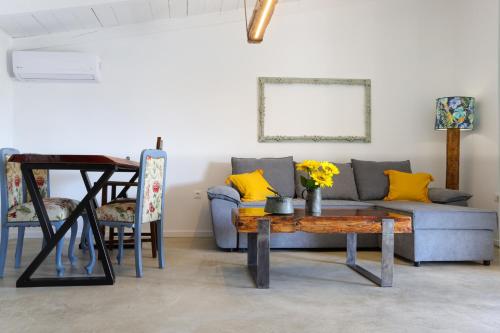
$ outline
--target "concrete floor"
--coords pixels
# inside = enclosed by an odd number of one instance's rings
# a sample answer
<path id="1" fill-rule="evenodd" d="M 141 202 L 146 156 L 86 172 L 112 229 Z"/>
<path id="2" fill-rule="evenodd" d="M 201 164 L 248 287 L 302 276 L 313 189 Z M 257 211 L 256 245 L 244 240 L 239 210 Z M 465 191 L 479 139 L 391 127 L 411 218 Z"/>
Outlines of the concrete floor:
<path id="1" fill-rule="evenodd" d="M 455 263 L 425 264 L 419 269 L 404 261 L 396 260 L 394 288 L 379 288 L 343 265 L 345 252 L 276 251 L 271 254 L 271 287 L 268 291 L 255 289 L 245 266 L 246 254 L 216 251 L 211 239 L 167 238 L 167 269 L 159 270 L 147 250 L 144 251 L 144 279 L 135 278 L 133 250 L 127 250 L 124 264 L 115 267 L 117 278 L 115 286 L 15 289 L 15 279 L 22 271 L 13 269 L 13 241 L 11 243 L 5 278 L 0 281 L 0 332 L 220 332 L 374 332 L 500 332 L 500 268 L 497 248 L 495 261 L 488 267 L 473 263 Z M 379 252 L 362 252 L 358 255 L 363 265 L 376 270 Z M 23 268 L 39 248 L 39 240 L 26 240 Z M 67 267 L 68 274 L 78 274 L 87 258 L 81 256 L 78 269 Z M 44 265 L 42 274 L 51 274 L 54 266 Z"/>

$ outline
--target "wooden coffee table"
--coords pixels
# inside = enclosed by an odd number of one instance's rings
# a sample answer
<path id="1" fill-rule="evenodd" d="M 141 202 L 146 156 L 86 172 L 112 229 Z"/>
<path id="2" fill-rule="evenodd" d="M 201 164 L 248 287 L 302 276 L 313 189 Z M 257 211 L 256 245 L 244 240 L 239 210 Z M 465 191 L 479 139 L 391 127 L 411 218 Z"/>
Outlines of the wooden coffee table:
<path id="1" fill-rule="evenodd" d="M 255 282 L 257 288 L 269 288 L 270 248 L 270 241 L 271 233 L 289 233 L 298 232 L 321 233 L 341 233 L 347 235 L 347 266 L 381 287 L 391 287 L 393 280 L 394 250 L 394 233 L 412 233 L 412 216 L 394 213 L 383 209 L 323 209 L 321 215 L 315 216 L 305 214 L 305 209 L 295 209 L 294 214 L 286 215 L 273 215 L 265 213 L 263 208 L 234 208 L 232 212 L 232 221 L 239 233 L 247 233 L 248 239 L 247 262 L 248 268 Z M 382 242 L 381 276 L 377 276 L 360 266 L 356 264 L 357 240 L 357 234 L 382 234 Z"/>

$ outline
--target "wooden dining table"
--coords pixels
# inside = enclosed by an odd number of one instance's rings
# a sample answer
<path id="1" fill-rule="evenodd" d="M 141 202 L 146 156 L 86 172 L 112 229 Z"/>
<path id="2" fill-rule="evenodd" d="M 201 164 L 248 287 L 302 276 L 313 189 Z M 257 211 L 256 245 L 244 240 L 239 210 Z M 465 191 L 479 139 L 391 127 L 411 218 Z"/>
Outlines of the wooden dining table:
<path id="1" fill-rule="evenodd" d="M 113 285 L 115 280 L 115 275 L 107 248 L 99 231 L 96 213 L 97 203 L 95 197 L 115 172 L 130 172 L 138 176 L 139 168 L 139 163 L 125 159 L 101 155 L 53 155 L 31 154 L 15 154 L 10 157 L 9 162 L 16 162 L 21 164 L 21 171 L 36 212 L 46 244 L 36 256 L 16 282 L 17 287 L 79 286 L 88 285 Z M 100 255 L 104 276 L 89 276 L 44 277 L 34 278 L 32 276 L 71 227 L 83 213 L 86 213 L 94 236 L 95 242 Z M 79 170 L 87 193 L 85 195 L 57 232 L 53 230 L 40 192 L 33 173 L 34 169 L 61 170 Z M 92 185 L 88 177 L 88 172 L 101 172 L 99 179 Z"/>

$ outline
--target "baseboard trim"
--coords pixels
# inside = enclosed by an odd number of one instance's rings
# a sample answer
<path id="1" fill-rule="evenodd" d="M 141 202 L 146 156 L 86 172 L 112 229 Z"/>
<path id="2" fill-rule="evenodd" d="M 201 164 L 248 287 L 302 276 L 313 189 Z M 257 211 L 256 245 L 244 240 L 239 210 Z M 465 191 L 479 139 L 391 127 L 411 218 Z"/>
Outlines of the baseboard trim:
<path id="1" fill-rule="evenodd" d="M 174 238 L 182 238 L 186 237 L 197 238 L 209 238 L 213 237 L 213 232 L 211 231 L 193 231 L 183 230 L 180 230 L 176 231 L 165 231 L 164 234 L 165 237 Z"/>
<path id="2" fill-rule="evenodd" d="M 172 231 L 165 231 L 164 234 L 165 237 L 174 238 L 209 238 L 213 237 L 213 231 L 203 231 L 181 230 L 174 230 Z M 25 238 L 43 238 L 43 234 L 39 228 L 26 228 L 25 234 Z M 17 239 L 17 228 L 11 228 L 9 238 L 12 239 Z M 81 230 L 78 231 L 78 237 L 80 237 Z M 69 234 L 65 238 L 69 238 Z"/>

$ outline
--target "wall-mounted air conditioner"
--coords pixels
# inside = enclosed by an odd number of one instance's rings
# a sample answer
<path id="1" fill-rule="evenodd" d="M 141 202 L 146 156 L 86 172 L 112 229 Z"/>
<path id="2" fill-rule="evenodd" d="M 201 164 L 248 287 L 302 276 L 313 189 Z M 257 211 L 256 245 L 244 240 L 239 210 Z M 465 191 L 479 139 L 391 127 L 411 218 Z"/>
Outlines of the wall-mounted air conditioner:
<path id="1" fill-rule="evenodd" d="M 100 59 L 95 55 L 85 53 L 71 52 L 51 52 L 29 51 L 13 51 L 12 58 L 13 72 L 16 78 L 23 81 L 77 81 L 96 82 L 100 81 Z"/>

